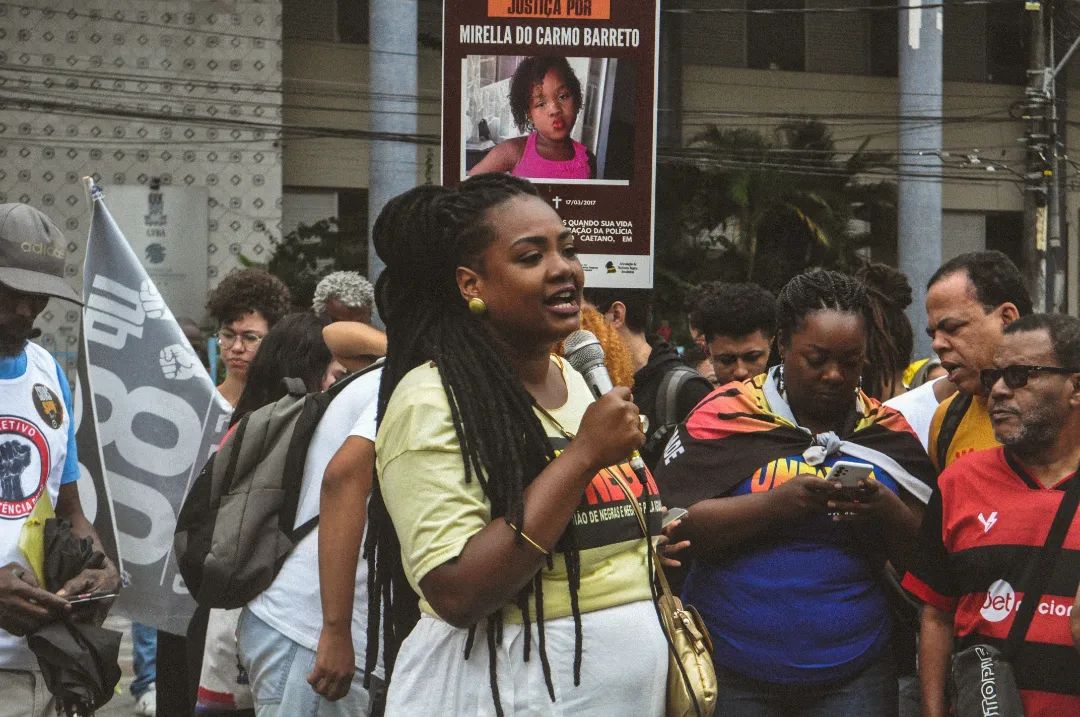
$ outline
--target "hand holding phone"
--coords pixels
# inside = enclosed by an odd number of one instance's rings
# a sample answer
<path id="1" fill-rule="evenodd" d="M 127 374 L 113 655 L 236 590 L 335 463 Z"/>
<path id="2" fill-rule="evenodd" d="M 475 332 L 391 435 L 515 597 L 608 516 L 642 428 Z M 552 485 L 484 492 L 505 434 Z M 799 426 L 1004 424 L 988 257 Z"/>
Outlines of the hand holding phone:
<path id="1" fill-rule="evenodd" d="M 661 527 L 665 528 L 670 524 L 677 520 L 684 518 L 688 514 L 688 510 L 684 508 L 671 508 L 664 513 L 662 519 Z"/>
<path id="2" fill-rule="evenodd" d="M 860 482 L 869 479 L 873 471 L 873 466 L 866 464 L 840 460 L 834 464 L 827 475 L 825 480 L 838 482 L 845 492 L 852 492 L 858 488 Z"/>
<path id="3" fill-rule="evenodd" d="M 73 606 L 90 603 L 102 600 L 112 599 L 118 596 L 119 592 L 107 592 L 103 593 L 84 593 L 72 596 L 68 601 Z"/>

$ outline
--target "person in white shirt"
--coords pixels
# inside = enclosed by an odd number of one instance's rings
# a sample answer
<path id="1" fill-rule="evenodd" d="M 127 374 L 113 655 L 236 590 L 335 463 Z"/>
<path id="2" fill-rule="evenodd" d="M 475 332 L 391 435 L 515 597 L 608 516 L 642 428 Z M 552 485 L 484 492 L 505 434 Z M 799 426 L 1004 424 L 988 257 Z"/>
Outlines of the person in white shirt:
<path id="1" fill-rule="evenodd" d="M 104 553 L 96 533 L 81 508 L 77 483 L 80 471 L 76 450 L 71 393 L 62 369 L 46 350 L 28 341 L 37 333 L 32 324 L 52 296 L 79 304 L 79 298 L 63 279 L 66 240 L 55 224 L 44 214 L 24 204 L 0 204 L 0 567 L 0 717 L 41 717 L 55 713 L 55 701 L 46 688 L 36 659 L 27 646 L 26 635 L 67 613 L 77 620 L 93 621 L 101 617 L 99 611 L 70 606 L 66 596 L 85 593 L 112 593 L 120 589 L 119 573 L 107 557 L 99 569 L 86 569 L 54 593 L 44 589 L 18 545 L 21 529 L 41 499 L 52 501 L 57 516 L 68 521 L 75 536 L 91 538 L 97 551 Z"/>
<path id="2" fill-rule="evenodd" d="M 365 521 L 365 506 L 372 479 L 377 400 L 382 368 L 376 368 L 352 380 L 331 402 L 314 433 L 305 463 L 295 526 L 300 526 L 318 514 L 321 524 L 296 545 L 270 586 L 249 603 L 239 618 L 238 643 L 241 661 L 250 677 L 257 716 L 296 717 L 322 715 L 377 715 L 384 691 L 382 666 L 377 664 L 370 677 L 371 690 L 363 688 L 367 621 L 367 564 L 359 556 Z M 357 324 L 382 339 L 371 344 L 385 346 L 385 337 L 374 328 Z"/>

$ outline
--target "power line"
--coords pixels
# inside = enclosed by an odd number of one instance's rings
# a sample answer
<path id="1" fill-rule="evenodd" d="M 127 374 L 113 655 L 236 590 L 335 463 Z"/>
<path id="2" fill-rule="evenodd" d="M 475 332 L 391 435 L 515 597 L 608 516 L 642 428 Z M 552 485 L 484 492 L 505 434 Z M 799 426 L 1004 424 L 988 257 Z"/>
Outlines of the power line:
<path id="1" fill-rule="evenodd" d="M 382 132 L 363 129 L 341 128 L 245 121 L 226 118 L 209 118 L 192 114 L 176 115 L 146 110 L 113 107 L 108 109 L 75 103 L 6 97 L 10 101 L 22 106 L 15 109 L 34 109 L 55 114 L 85 117 L 105 117 L 152 122 L 163 122 L 174 124 L 178 122 L 223 128 L 233 128 L 240 131 L 265 132 L 277 135 L 291 133 L 296 133 L 301 136 L 316 136 L 322 138 L 359 139 L 401 142 L 422 145 L 440 145 L 441 141 L 438 135 L 424 134 Z M 0 102 L 6 98 L 0 91 Z"/>
<path id="2" fill-rule="evenodd" d="M 744 15 L 796 15 L 841 14 L 872 12 L 895 12 L 907 10 L 938 9 L 954 7 L 1003 5 L 1016 5 L 1015 0 L 954 0 L 950 2 L 940 2 L 915 5 L 887 5 L 799 8 L 663 8 L 664 13 L 692 15 L 699 14 Z"/>
<path id="3" fill-rule="evenodd" d="M 439 112 L 423 112 L 416 109 L 394 111 L 390 110 L 378 110 L 353 107 L 336 107 L 332 106 L 221 97 L 202 95 L 195 96 L 189 95 L 178 97 L 169 93 L 134 90 L 87 87 L 66 88 L 68 92 L 57 96 L 51 87 L 45 90 L 15 87 L 9 91 L 41 97 L 62 98 L 77 96 L 86 101 L 104 103 L 105 99 L 96 100 L 96 98 L 111 98 L 115 100 L 124 100 L 138 104 L 154 101 L 170 103 L 181 108 L 189 105 L 204 103 L 211 106 L 222 106 L 228 108 L 228 113 L 233 116 L 239 116 L 234 108 L 246 107 L 258 109 L 262 108 L 269 112 L 277 113 L 281 110 L 293 109 L 316 112 L 328 112 L 351 115 L 397 115 L 406 114 L 419 117 L 441 117 Z M 0 75 L 0 80 L 7 79 L 4 75 Z"/>
<path id="4" fill-rule="evenodd" d="M 112 72 L 98 68 L 81 70 L 41 65 L 18 64 L 0 61 L 0 69 L 21 72 L 32 75 L 53 75 L 98 81 L 105 80 L 186 87 L 197 87 L 209 90 L 234 93 L 245 92 L 275 94 L 309 95 L 318 97 L 356 99 L 381 99 L 408 102 L 438 102 L 442 95 L 433 93 L 422 95 L 386 93 L 377 93 L 364 90 L 345 90 L 337 92 L 297 89 L 286 89 L 284 84 L 267 84 L 218 79 L 220 75 L 199 75 L 185 70 L 184 74 L 168 76 Z M 315 83 L 324 81 L 305 78 L 285 78 L 285 83 Z M 192 79 L 201 77 L 216 79 Z"/>
<path id="5" fill-rule="evenodd" d="M 96 22 L 117 23 L 181 32 L 185 32 L 275 44 L 280 45 L 283 40 L 282 35 L 268 36 L 206 29 L 188 25 L 180 26 L 172 24 L 128 19 L 114 16 L 108 17 L 96 12 L 83 13 L 71 8 L 67 10 L 40 7 L 0 1 L 0 7 L 8 7 L 27 12 L 41 12 L 45 19 L 50 19 L 58 15 L 71 19 L 82 18 Z M 411 57 L 418 57 L 418 52 L 408 52 L 373 50 L 369 48 L 369 53 Z M 165 14 L 171 16 L 172 12 Z"/>

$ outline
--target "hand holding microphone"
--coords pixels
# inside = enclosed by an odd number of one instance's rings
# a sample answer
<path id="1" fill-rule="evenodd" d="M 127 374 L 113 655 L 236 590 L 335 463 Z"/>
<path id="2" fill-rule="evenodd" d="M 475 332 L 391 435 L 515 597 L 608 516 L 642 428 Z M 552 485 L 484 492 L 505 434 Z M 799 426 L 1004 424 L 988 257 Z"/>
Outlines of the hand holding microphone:
<path id="1" fill-rule="evenodd" d="M 645 437 L 640 428 L 638 408 L 630 399 L 630 390 L 620 386 L 613 389 L 601 397 L 587 409 L 582 418 L 575 441 L 581 444 L 580 448 L 587 451 L 596 470 L 624 462 L 644 443 Z"/>
<path id="2" fill-rule="evenodd" d="M 604 362 L 604 353 L 598 339 L 590 331 L 578 330 L 570 334 L 563 342 L 564 356 L 574 369 L 583 375 L 597 402 L 587 410 L 583 417 L 578 436 L 588 435 L 587 447 L 597 452 L 601 468 L 629 460 L 636 473 L 643 470 L 645 466 L 637 451 L 646 439 L 641 427 L 639 408 L 630 401 L 630 390 L 624 387 L 614 387 Z"/>

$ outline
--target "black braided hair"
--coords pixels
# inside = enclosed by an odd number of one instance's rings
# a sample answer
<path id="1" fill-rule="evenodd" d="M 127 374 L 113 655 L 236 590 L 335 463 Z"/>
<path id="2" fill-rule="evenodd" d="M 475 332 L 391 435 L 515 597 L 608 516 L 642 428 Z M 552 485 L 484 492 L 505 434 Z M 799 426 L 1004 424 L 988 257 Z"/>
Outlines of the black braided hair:
<path id="1" fill-rule="evenodd" d="M 380 424 L 394 389 L 407 372 L 429 360 L 437 364 L 463 457 L 465 482 L 477 480 L 490 504 L 492 518 L 504 517 L 518 527 L 524 524 L 523 491 L 555 455 L 533 405 L 533 401 L 486 323 L 471 315 L 455 281 L 455 267 L 465 265 L 481 270 L 480 255 L 496 236 L 486 217 L 491 209 L 518 196 L 538 196 L 533 184 L 503 173 L 474 176 L 453 190 L 420 186 L 389 201 L 372 230 L 376 251 L 387 265 L 376 285 L 376 303 L 387 324 L 388 349 L 379 393 L 378 420 Z M 369 564 L 369 621 L 366 669 L 370 675 L 378 651 L 380 602 L 386 617 L 382 632 L 386 670 L 390 675 L 400 643 L 417 619 L 416 598 L 405 581 L 398 542 L 381 496 L 376 475 L 368 512 L 368 539 L 364 551 Z M 572 606 L 576 623 L 575 685 L 579 682 L 581 642 L 577 593 L 581 565 L 571 525 L 556 548 L 565 555 Z M 548 693 L 554 701 L 554 688 L 544 647 L 542 587 L 540 573 L 517 597 L 527 635 L 530 630 L 528 600 L 535 596 L 540 655 Z M 496 644 L 501 641 L 502 611 L 486 619 L 492 693 L 498 714 L 502 715 L 495 670 Z M 475 625 L 467 638 L 466 659 L 474 644 Z M 530 640 L 524 642 L 525 660 L 529 658 Z"/>
<path id="2" fill-rule="evenodd" d="M 880 263 L 871 263 L 859 269 L 855 276 L 866 286 L 871 309 L 872 323 L 868 332 L 867 365 L 863 373 L 863 387 L 867 394 L 883 401 L 897 393 L 901 385 L 903 371 L 910 362 L 914 346 L 913 328 L 904 311 L 912 302 L 912 288 L 905 274 L 894 268 Z"/>
<path id="3" fill-rule="evenodd" d="M 870 305 L 866 289 L 863 284 L 851 276 L 835 271 L 817 268 L 796 275 L 784 286 L 777 297 L 777 327 L 779 343 L 785 348 L 790 346 L 791 337 L 801 326 L 806 316 L 812 312 L 826 310 L 855 314 L 864 318 L 869 332 L 872 319 Z"/>

